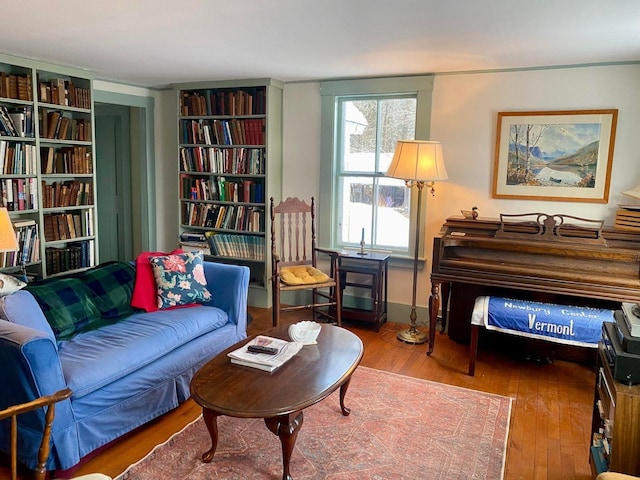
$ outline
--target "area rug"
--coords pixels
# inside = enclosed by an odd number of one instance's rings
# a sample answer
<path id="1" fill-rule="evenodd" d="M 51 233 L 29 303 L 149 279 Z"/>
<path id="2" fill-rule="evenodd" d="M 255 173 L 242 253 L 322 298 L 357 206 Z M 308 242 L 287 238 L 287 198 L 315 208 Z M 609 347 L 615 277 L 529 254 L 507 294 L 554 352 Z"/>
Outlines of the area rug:
<path id="1" fill-rule="evenodd" d="M 353 411 L 345 418 L 340 412 L 338 392 L 304 411 L 304 418 L 291 460 L 290 471 L 295 480 L 481 479 L 494 480 L 503 478 L 511 407 L 511 398 L 413 378 L 359 366 L 353 376 L 344 404 Z M 261 419 L 218 418 L 219 442 L 213 461 L 207 465 L 201 461 L 201 454 L 210 448 L 210 438 L 203 421 L 200 417 L 124 472 L 116 480 L 156 480 L 183 479 L 194 480 L 227 479 L 273 480 L 282 478 L 282 455 L 280 440 L 268 430 Z"/>

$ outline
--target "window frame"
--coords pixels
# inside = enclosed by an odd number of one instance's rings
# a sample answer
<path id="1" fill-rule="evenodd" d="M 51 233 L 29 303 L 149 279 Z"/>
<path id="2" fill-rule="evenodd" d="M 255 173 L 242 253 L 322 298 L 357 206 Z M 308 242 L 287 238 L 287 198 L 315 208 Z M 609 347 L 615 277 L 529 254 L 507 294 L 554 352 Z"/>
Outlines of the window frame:
<path id="1" fill-rule="evenodd" d="M 336 249 L 343 247 L 337 242 L 339 228 L 334 215 L 339 205 L 337 198 L 339 192 L 337 175 L 339 168 L 339 157 L 341 145 L 339 120 L 340 116 L 338 99 L 372 96 L 416 96 L 416 139 L 429 139 L 430 135 L 433 80 L 433 75 L 398 77 L 328 81 L 321 82 L 322 111 L 321 118 L 321 147 L 320 188 L 318 216 L 319 243 L 322 247 Z M 417 206 L 417 195 L 411 194 L 409 244 L 407 253 L 393 252 L 393 258 L 412 258 L 415 247 L 415 236 L 416 222 L 414 213 Z M 419 250 L 419 258 L 424 261 L 425 249 L 425 236 L 421 235 Z M 422 227 L 424 230 L 426 222 L 422 221 Z M 423 205 L 425 201 L 425 195 L 423 195 Z"/>

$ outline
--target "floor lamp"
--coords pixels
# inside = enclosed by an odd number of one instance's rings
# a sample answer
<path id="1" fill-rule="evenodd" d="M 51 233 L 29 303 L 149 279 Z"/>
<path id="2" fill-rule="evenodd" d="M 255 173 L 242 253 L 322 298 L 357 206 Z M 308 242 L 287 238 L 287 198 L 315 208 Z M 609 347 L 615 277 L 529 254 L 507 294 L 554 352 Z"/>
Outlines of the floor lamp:
<path id="1" fill-rule="evenodd" d="M 436 192 L 433 187 L 435 181 L 448 179 L 443 159 L 442 147 L 441 142 L 416 140 L 399 140 L 394 155 L 386 176 L 394 178 L 403 179 L 408 188 L 416 187 L 418 191 L 415 231 L 415 244 L 413 274 L 413 293 L 409 328 L 398 332 L 397 338 L 402 341 L 415 344 L 425 343 L 428 339 L 428 334 L 420 331 L 417 327 L 416 300 L 418 264 L 421 224 L 422 191 L 425 186 L 430 187 L 432 195 Z"/>

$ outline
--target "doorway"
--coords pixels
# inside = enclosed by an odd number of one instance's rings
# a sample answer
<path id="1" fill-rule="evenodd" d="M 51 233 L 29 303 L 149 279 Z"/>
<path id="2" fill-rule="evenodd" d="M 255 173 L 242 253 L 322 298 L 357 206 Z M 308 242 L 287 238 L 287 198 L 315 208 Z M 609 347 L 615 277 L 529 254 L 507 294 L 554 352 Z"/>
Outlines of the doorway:
<path id="1" fill-rule="evenodd" d="M 133 249 L 131 186 L 130 106 L 95 103 L 95 107 L 96 177 L 98 182 L 97 195 L 97 210 L 99 230 L 99 263 L 110 261 L 127 261 L 132 259 Z"/>
<path id="2" fill-rule="evenodd" d="M 114 260 L 121 261 L 132 261 L 138 253 L 156 249 L 155 192 L 155 181 L 150 159 L 154 152 L 153 130 L 154 102 L 153 97 L 143 97 L 98 90 L 94 90 L 94 105 L 96 170 L 98 263 Z"/>

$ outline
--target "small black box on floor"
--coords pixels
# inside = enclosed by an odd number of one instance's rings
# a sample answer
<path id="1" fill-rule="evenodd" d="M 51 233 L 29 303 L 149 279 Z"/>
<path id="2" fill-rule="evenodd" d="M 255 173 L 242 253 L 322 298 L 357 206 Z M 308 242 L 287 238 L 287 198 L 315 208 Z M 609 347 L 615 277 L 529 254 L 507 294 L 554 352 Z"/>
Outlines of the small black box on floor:
<path id="1" fill-rule="evenodd" d="M 616 323 L 612 322 L 603 322 L 602 327 L 603 331 L 602 344 L 614 377 L 616 380 L 629 385 L 640 383 L 640 355 L 625 352 L 619 340 Z"/>

